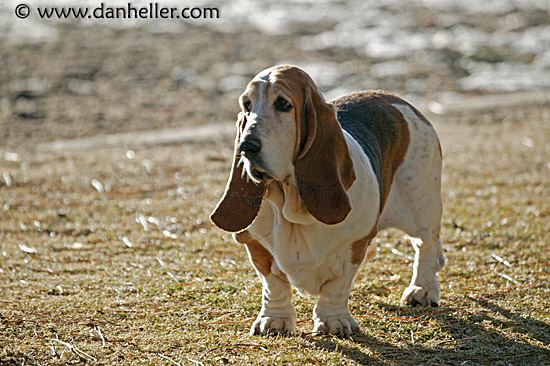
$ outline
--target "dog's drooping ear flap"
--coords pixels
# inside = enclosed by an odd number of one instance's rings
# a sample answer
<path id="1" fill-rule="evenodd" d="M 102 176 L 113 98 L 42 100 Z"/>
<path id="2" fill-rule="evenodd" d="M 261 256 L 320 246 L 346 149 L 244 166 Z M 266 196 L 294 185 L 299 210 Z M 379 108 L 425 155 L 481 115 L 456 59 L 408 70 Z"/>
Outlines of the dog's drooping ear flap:
<path id="1" fill-rule="evenodd" d="M 300 123 L 306 123 L 304 142 L 295 164 L 296 181 L 301 198 L 308 212 L 318 220 L 326 224 L 335 224 L 344 220 L 351 209 L 350 202 L 346 192 L 351 186 L 356 178 L 352 160 L 341 128 L 332 105 L 325 102 L 315 86 L 308 86 L 305 92 L 305 100 Z"/>
<path id="2" fill-rule="evenodd" d="M 210 218 L 217 227 L 229 232 L 239 232 L 245 229 L 252 224 L 260 208 L 265 190 L 265 182 L 263 181 L 256 183 L 249 179 L 243 169 L 243 164 L 239 164 L 239 157 L 238 146 L 242 132 L 246 124 L 246 118 L 245 114 L 241 112 L 237 124 L 237 136 L 235 142 L 233 161 L 229 179 L 223 196 L 212 213 Z"/>

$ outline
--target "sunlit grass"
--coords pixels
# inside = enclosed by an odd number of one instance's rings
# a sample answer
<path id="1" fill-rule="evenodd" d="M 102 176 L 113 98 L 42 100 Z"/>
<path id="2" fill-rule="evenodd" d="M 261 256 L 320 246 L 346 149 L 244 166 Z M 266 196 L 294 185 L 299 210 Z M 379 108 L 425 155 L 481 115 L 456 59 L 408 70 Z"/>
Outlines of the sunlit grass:
<path id="1" fill-rule="evenodd" d="M 442 234 L 448 263 L 441 273 L 442 307 L 435 309 L 401 307 L 398 301 L 410 278 L 412 248 L 398 231 L 390 230 L 377 236 L 378 256 L 362 268 L 350 301 L 352 312 L 362 326 L 363 333 L 350 339 L 311 336 L 313 299 L 295 296 L 298 318 L 298 335 L 290 338 L 248 337 L 248 330 L 260 307 L 261 287 L 242 246 L 211 225 L 207 217 L 223 190 L 230 161 L 230 149 L 218 154 L 233 142 L 137 150 L 134 156 L 123 149 L 39 154 L 21 151 L 19 157 L 0 160 L 0 292 L 0 363 L 58 365 L 80 363 L 129 365 L 160 364 L 452 364 L 542 364 L 550 362 L 550 252 L 547 245 L 550 240 L 550 144 L 550 120 L 547 110 L 540 109 L 513 123 L 456 124 L 452 118 L 436 124 L 444 152 L 443 192 L 445 205 Z"/>

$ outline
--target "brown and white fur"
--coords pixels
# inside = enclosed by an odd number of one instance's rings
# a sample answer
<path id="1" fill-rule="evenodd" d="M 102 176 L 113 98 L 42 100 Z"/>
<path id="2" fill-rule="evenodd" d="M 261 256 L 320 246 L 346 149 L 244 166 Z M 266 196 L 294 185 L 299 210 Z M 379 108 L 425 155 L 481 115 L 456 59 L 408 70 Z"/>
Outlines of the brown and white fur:
<path id="1" fill-rule="evenodd" d="M 375 247 L 368 244 L 380 230 L 391 227 L 401 229 L 410 236 L 416 253 L 411 283 L 402 296 L 402 302 L 413 305 L 438 306 L 440 293 L 436 274 L 444 265 L 440 235 L 440 224 L 442 212 L 441 183 L 441 150 L 436 131 L 422 114 L 402 99 L 386 92 L 364 92 L 347 95 L 327 103 L 308 74 L 295 66 L 283 65 L 264 70 L 249 83 L 240 100 L 242 110 L 239 114 L 233 165 L 224 195 L 211 216 L 212 221 L 222 229 L 234 233 L 235 240 L 246 245 L 250 259 L 263 283 L 263 298 L 261 311 L 251 330 L 251 334 L 292 334 L 296 327 L 296 312 L 291 299 L 293 285 L 302 293 L 319 296 L 314 311 L 314 333 L 348 336 L 360 330 L 359 326 L 348 310 L 348 299 L 355 275 L 364 259 L 375 255 Z"/>

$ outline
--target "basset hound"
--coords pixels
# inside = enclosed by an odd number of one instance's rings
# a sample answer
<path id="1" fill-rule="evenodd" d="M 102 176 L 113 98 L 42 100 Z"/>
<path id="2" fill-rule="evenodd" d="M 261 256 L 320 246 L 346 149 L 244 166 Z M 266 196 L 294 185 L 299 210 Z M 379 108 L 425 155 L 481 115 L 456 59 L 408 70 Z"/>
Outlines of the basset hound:
<path id="1" fill-rule="evenodd" d="M 283 65 L 266 69 L 253 78 L 241 96 L 232 168 L 225 192 L 211 216 L 213 223 L 220 228 L 233 234 L 235 241 L 246 245 L 250 260 L 261 279 L 263 286 L 262 308 L 251 329 L 251 335 L 293 334 L 296 327 L 296 312 L 292 302 L 292 285 L 302 293 L 319 297 L 314 309 L 314 334 L 331 334 L 347 336 L 359 331 L 360 327 L 349 311 L 348 300 L 355 275 L 364 259 L 373 257 L 377 249 L 370 242 L 380 230 L 391 227 L 400 229 L 410 236 L 415 252 L 412 280 L 402 297 L 402 303 L 426 306 L 439 306 L 440 292 L 436 274 L 444 265 L 440 229 L 442 211 L 441 180 L 442 155 L 438 137 L 433 127 L 417 109 L 398 97 L 382 91 L 361 92 L 345 95 L 327 103 L 308 74 L 297 66 Z"/>

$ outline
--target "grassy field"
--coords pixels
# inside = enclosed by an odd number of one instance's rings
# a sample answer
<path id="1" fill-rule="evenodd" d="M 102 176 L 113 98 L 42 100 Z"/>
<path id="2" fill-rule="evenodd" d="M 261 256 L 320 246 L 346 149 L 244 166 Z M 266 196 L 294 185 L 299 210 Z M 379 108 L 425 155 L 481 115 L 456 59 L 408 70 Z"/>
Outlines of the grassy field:
<path id="1" fill-rule="evenodd" d="M 550 365 L 550 177 L 550 108 L 536 104 L 525 107 L 459 114 L 436 118 L 435 125 L 441 138 L 444 155 L 443 195 L 445 205 L 442 234 L 447 264 L 440 274 L 443 306 L 437 309 L 401 307 L 398 300 L 410 280 L 413 249 L 397 230 L 382 233 L 375 239 L 379 255 L 362 267 L 349 303 L 364 332 L 350 339 L 311 336 L 313 299 L 294 296 L 298 312 L 298 336 L 286 338 L 248 337 L 248 330 L 260 307 L 261 287 L 242 246 L 211 225 L 207 217 L 222 192 L 230 162 L 232 138 L 215 143 L 136 149 L 111 149 L 73 152 L 4 154 L 0 167 L 0 365 L 61 365 L 74 364 L 107 365 L 309 364 Z"/>

